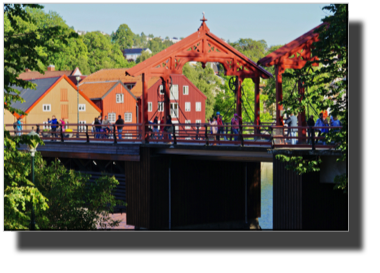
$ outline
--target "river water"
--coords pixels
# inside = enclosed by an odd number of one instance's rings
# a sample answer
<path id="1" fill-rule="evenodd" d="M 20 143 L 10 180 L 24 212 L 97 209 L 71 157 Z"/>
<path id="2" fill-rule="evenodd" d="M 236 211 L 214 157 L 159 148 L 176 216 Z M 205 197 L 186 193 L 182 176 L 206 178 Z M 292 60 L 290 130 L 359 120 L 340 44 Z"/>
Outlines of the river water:
<path id="1" fill-rule="evenodd" d="M 262 162 L 261 165 L 261 216 L 259 219 L 259 224 L 262 229 L 273 229 L 273 163 Z"/>

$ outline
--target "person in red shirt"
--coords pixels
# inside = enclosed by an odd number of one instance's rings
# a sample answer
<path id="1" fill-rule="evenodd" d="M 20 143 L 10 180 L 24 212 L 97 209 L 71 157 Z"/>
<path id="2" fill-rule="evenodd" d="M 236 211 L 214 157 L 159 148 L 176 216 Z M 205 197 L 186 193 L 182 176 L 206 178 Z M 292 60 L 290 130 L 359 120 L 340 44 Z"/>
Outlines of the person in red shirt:
<path id="1" fill-rule="evenodd" d="M 215 113 L 217 114 L 217 121 L 218 129 L 217 136 L 217 140 L 220 140 L 220 134 L 224 134 L 224 127 L 221 126 L 225 125 L 223 123 L 223 118 L 220 114 L 220 112 Z M 227 140 L 227 138 L 228 137 L 224 136 L 224 140 Z"/>
<path id="2" fill-rule="evenodd" d="M 239 120 L 242 120 L 242 118 L 235 113 L 234 116 L 234 118 L 232 118 L 231 123 L 232 127 L 231 128 L 231 133 L 237 135 L 234 138 L 235 142 L 236 141 L 238 140 L 239 128 Z"/>

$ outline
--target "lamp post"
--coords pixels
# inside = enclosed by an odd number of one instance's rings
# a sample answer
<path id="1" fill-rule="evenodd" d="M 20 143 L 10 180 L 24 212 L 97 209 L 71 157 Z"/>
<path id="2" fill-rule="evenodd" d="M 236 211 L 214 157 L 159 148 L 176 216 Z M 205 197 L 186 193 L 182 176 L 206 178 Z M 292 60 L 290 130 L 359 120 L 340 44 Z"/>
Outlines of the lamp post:
<path id="1" fill-rule="evenodd" d="M 31 169 L 32 183 L 35 184 L 34 177 L 34 158 L 38 143 L 35 143 L 32 139 L 32 144 L 28 144 L 28 148 L 30 153 L 31 153 Z M 31 230 L 35 230 L 35 214 L 34 210 L 33 195 L 32 197 L 32 211 L 30 228 Z M 39 138 L 39 134 L 37 134 L 33 129 L 33 127 L 32 126 L 32 131 L 27 135 L 30 136 L 38 136 Z"/>
<path id="2" fill-rule="evenodd" d="M 77 82 L 77 138 L 79 138 L 79 89 L 78 85 L 81 78 L 79 77 L 81 76 L 77 76 L 76 78 Z"/>

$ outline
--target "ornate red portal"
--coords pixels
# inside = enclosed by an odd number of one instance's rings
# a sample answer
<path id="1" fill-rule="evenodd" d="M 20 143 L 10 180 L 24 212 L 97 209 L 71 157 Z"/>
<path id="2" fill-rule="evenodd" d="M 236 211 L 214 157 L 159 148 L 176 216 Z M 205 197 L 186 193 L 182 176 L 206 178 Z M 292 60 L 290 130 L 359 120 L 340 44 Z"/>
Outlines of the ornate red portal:
<path id="1" fill-rule="evenodd" d="M 311 54 L 312 44 L 317 41 L 319 34 L 313 32 L 324 24 L 321 24 L 303 35 L 268 55 L 258 61 L 258 64 L 267 67 L 275 65 L 276 87 L 276 125 L 281 126 L 281 110 L 283 110 L 283 106 L 281 104 L 283 98 L 282 89 L 282 75 L 286 69 L 300 69 L 304 67 L 308 61 L 313 61 L 318 60 L 317 56 L 312 57 Z M 298 126 L 306 126 L 305 110 L 298 114 Z M 298 90 L 299 94 L 304 95 L 304 88 L 302 87 L 302 83 L 298 83 Z M 307 131 L 303 129 L 299 136 L 305 136 Z M 318 64 L 314 62 L 313 66 L 318 66 Z M 301 95 L 300 104 L 302 100 L 302 96 Z"/>
<path id="2" fill-rule="evenodd" d="M 134 76 L 143 75 L 142 116 L 142 121 L 145 125 L 148 121 L 147 102 L 147 82 L 153 76 L 157 76 L 161 77 L 166 94 L 164 103 L 165 121 L 166 123 L 166 116 L 169 115 L 169 103 L 170 94 L 169 86 L 171 74 L 182 74 L 182 69 L 185 63 L 192 61 L 201 62 L 203 67 L 209 62 L 217 62 L 223 65 L 226 76 L 237 76 L 237 86 L 236 99 L 237 103 L 236 110 L 237 114 L 241 116 L 241 84 L 245 78 L 251 78 L 255 84 L 255 121 L 258 126 L 260 121 L 259 114 L 259 89 L 260 77 L 266 79 L 273 76 L 269 72 L 259 66 L 254 62 L 218 37 L 211 33 L 205 22 L 206 20 L 203 15 L 202 23 L 198 31 L 192 34 L 166 49 L 137 65 L 127 70 L 126 75 Z"/>

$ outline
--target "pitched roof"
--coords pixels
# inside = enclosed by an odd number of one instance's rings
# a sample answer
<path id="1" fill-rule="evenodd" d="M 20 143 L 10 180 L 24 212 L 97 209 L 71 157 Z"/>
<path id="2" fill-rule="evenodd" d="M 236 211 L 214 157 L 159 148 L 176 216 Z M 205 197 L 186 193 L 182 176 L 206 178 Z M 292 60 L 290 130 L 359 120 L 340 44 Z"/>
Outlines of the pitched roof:
<path id="1" fill-rule="evenodd" d="M 59 77 L 55 77 L 53 78 L 41 79 L 31 80 L 30 82 L 34 83 L 37 85 L 35 90 L 29 89 L 24 89 L 20 87 L 16 86 L 12 86 L 12 88 L 20 91 L 20 97 L 21 97 L 25 100 L 24 104 L 19 101 L 13 102 L 10 106 L 17 109 L 19 109 L 25 112 L 48 90 L 58 81 Z"/>
<path id="2" fill-rule="evenodd" d="M 25 101 L 23 104 L 18 101 L 11 104 L 12 107 L 23 111 L 28 114 L 40 100 L 41 101 L 62 79 L 65 79 L 72 87 L 76 89 L 76 87 L 72 81 L 65 75 L 60 76 L 62 77 L 47 78 L 32 80 L 30 81 L 37 85 L 35 90 L 33 89 L 24 89 L 20 87 L 16 86 L 11 87 L 18 90 L 21 92 L 20 95 Z M 84 93 L 79 90 L 79 94 L 85 99 L 100 113 L 101 111 Z M 13 114 L 17 117 L 19 116 L 17 113 Z"/>
<path id="3" fill-rule="evenodd" d="M 140 77 L 139 81 L 137 81 L 135 85 L 131 90 L 132 94 L 136 97 L 140 97 L 142 94 L 142 81 Z M 151 77 L 148 82 L 148 89 L 154 85 L 159 79 L 160 81 L 160 77 Z M 125 73 L 125 70 L 124 71 Z"/>
<path id="4" fill-rule="evenodd" d="M 259 65 L 266 66 L 270 66 L 274 65 L 274 61 L 280 58 L 286 54 L 297 48 L 306 42 L 312 39 L 316 39 L 319 35 L 318 33 L 314 33 L 314 29 L 315 30 L 326 23 L 323 23 L 304 34 L 292 41 L 271 53 L 261 59 L 257 62 Z"/>
<path id="5" fill-rule="evenodd" d="M 134 48 L 130 49 L 125 49 L 123 50 L 123 54 L 141 54 L 141 52 L 146 50 L 149 48 Z"/>
<path id="6" fill-rule="evenodd" d="M 29 80 L 45 78 L 59 77 L 63 75 L 70 76 L 71 76 L 76 72 L 77 68 L 73 69 L 75 70 L 54 71 L 45 71 L 45 74 L 41 74 L 40 72 L 36 71 L 24 72 L 20 74 L 18 78 L 24 80 Z"/>
<path id="7" fill-rule="evenodd" d="M 176 43 L 172 45 L 153 56 L 138 64 L 131 68 L 128 68 L 125 73 L 133 76 L 137 76 L 143 73 L 147 68 L 149 69 L 153 66 L 158 62 L 166 59 L 174 53 L 176 53 L 188 47 L 193 45 L 195 41 L 198 41 L 203 35 L 207 36 L 224 48 L 240 58 L 256 69 L 261 73 L 261 77 L 266 78 L 273 77 L 272 74 L 267 71 L 263 68 L 259 66 L 254 62 L 243 54 L 221 39 L 215 35 L 211 33 L 206 24 L 202 19 L 203 22 L 201 26 L 197 31 Z"/>
<path id="8" fill-rule="evenodd" d="M 102 69 L 93 73 L 89 75 L 79 83 L 79 86 L 87 82 L 99 82 L 112 81 L 116 82 L 120 80 L 120 81 L 124 83 L 128 82 L 133 83 L 137 82 L 141 77 L 141 76 L 136 77 L 128 76 L 125 75 L 126 68 L 120 68 L 116 69 Z"/>
<path id="9" fill-rule="evenodd" d="M 126 89 L 136 100 L 136 98 L 132 92 L 128 90 L 121 81 L 116 81 L 118 82 L 89 82 L 84 84 L 79 87 L 79 90 L 83 92 L 85 95 L 91 99 L 97 99 L 99 98 L 104 99 L 117 85 L 121 84 L 124 89 Z"/>

